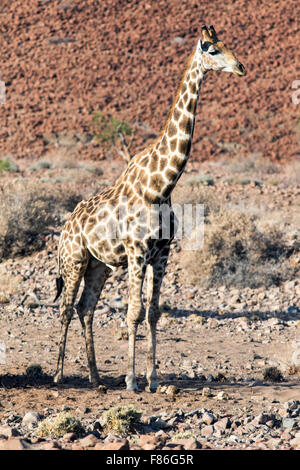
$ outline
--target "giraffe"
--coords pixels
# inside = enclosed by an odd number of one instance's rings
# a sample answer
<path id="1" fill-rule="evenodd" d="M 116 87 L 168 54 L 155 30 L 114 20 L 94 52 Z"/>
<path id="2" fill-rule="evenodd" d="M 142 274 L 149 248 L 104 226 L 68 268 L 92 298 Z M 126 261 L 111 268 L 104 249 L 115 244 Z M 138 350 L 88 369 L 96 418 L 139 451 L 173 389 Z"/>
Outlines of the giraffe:
<path id="1" fill-rule="evenodd" d="M 61 333 L 57 366 L 54 382 L 58 384 L 63 378 L 63 367 L 68 326 L 75 310 L 74 306 L 81 281 L 84 278 L 84 288 L 76 309 L 84 332 L 89 370 L 89 379 L 92 384 L 99 384 L 99 379 L 95 356 L 92 327 L 94 311 L 104 285 L 113 270 L 120 266 L 128 266 L 129 292 L 127 317 L 128 335 L 128 366 L 125 380 L 127 391 L 138 391 L 135 369 L 135 345 L 138 325 L 145 319 L 147 327 L 146 390 L 155 391 L 158 385 L 156 369 L 156 325 L 160 316 L 159 303 L 160 291 L 172 240 L 176 229 L 176 220 L 171 204 L 171 194 L 185 167 L 191 148 L 199 89 L 206 73 L 211 70 L 230 72 L 238 76 L 244 76 L 246 72 L 244 67 L 218 37 L 213 26 L 202 26 L 202 37 L 198 41 L 187 62 L 172 106 L 165 124 L 158 138 L 147 148 L 130 159 L 126 168 L 112 187 L 87 200 L 79 203 L 63 228 L 58 247 L 58 262 L 57 295 L 55 300 L 63 293 L 60 307 Z M 166 204 L 170 209 L 170 228 L 168 237 L 162 237 L 163 221 L 161 207 Z M 149 219 L 140 216 L 153 214 L 154 206 L 158 211 L 157 224 L 149 224 Z M 142 291 L 147 269 L 147 285 L 146 306 L 144 306 Z"/>

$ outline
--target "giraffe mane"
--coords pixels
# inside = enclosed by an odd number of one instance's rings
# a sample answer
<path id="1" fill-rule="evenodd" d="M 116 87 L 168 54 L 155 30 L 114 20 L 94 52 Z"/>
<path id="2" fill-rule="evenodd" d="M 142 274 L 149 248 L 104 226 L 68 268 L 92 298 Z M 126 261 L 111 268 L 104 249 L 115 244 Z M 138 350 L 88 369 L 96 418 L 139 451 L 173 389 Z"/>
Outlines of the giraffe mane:
<path id="1" fill-rule="evenodd" d="M 180 95 L 181 90 L 187 71 L 189 68 L 194 57 L 195 52 L 194 48 L 193 51 L 190 55 L 186 64 L 177 88 L 176 94 L 174 99 L 170 110 L 166 121 L 164 127 L 163 127 L 159 136 L 158 139 L 160 139 L 166 130 L 170 121 L 173 112 L 177 102 Z"/>

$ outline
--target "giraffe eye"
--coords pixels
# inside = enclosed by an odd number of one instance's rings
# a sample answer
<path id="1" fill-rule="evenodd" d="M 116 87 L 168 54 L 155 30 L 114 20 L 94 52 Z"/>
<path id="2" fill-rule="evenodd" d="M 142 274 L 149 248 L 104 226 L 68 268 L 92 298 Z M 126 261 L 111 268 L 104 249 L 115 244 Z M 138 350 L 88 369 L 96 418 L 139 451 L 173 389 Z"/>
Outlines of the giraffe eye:
<path id="1" fill-rule="evenodd" d="M 213 50 L 208 52 L 210 53 L 208 54 L 212 55 L 216 55 L 220 53 L 218 50 Z"/>

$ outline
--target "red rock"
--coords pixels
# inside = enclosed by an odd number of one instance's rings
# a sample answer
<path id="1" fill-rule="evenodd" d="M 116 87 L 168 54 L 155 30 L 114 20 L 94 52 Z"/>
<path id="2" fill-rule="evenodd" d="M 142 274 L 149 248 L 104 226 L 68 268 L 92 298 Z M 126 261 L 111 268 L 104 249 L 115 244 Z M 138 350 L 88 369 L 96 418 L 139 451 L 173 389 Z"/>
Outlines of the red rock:
<path id="1" fill-rule="evenodd" d="M 59 444 L 55 441 L 51 441 L 44 443 L 42 446 L 43 450 L 59 450 L 61 448 Z"/>
<path id="2" fill-rule="evenodd" d="M 289 443 L 292 448 L 296 450 L 300 450 L 300 437 L 294 437 L 296 438 L 292 439 L 291 440 Z"/>
<path id="3" fill-rule="evenodd" d="M 11 437 L 8 439 L 1 439 L 0 442 L 0 450 L 21 450 L 30 449 L 31 447 L 30 443 L 26 440 L 22 438 L 18 437 Z"/>
<path id="4" fill-rule="evenodd" d="M 144 450 L 142 447 L 137 444 L 131 444 L 130 446 L 130 450 Z"/>
<path id="5" fill-rule="evenodd" d="M 103 441 L 99 441 L 94 447 L 93 450 L 105 450 L 105 443 Z"/>
<path id="6" fill-rule="evenodd" d="M 212 435 L 214 431 L 214 426 L 212 425 L 208 425 L 201 428 L 201 435 L 204 437 L 208 437 Z"/>
<path id="7" fill-rule="evenodd" d="M 286 440 L 288 440 L 292 438 L 292 435 L 286 430 L 284 430 L 281 435 L 281 437 L 280 435 L 281 439 Z"/>
<path id="8" fill-rule="evenodd" d="M 169 443 L 165 444 L 165 446 L 161 449 L 164 450 L 184 450 L 184 446 L 183 445 L 176 442 L 171 442 L 173 443 Z"/>
<path id="9" fill-rule="evenodd" d="M 132 2 L 118 5 L 117 12 L 113 1 L 104 0 L 93 4 L 93 8 L 78 8 L 60 11 L 60 17 L 49 2 L 43 2 L 42 8 L 32 8 L 31 2 L 5 2 L 5 47 L 1 48 L 1 79 L 8 82 L 6 105 L 1 105 L 1 115 L 7 129 L 7 136 L 2 132 L 0 138 L 0 152 L 22 159 L 28 152 L 38 158 L 43 154 L 43 132 L 47 129 L 86 132 L 90 129 L 91 113 L 106 106 L 111 115 L 119 115 L 126 108 L 126 120 L 133 123 L 138 117 L 154 129 L 159 130 L 170 106 L 170 101 L 176 90 L 176 82 L 191 49 L 200 33 L 198 18 L 193 5 L 187 0 L 174 0 L 172 8 L 168 8 L 168 2 L 164 0 L 159 6 L 161 14 L 152 9 L 153 21 L 149 21 L 149 12 Z M 251 152 L 255 141 L 266 157 L 284 160 L 296 155 L 299 150 L 294 124 L 297 120 L 297 107 L 292 101 L 293 72 L 290 64 L 294 64 L 297 56 L 294 48 L 289 47 L 289 38 L 285 31 L 291 31 L 291 22 L 295 14 L 295 0 L 280 2 L 267 1 L 264 15 L 255 16 L 256 0 L 240 0 L 238 9 L 233 9 L 228 17 L 225 3 L 219 6 L 218 28 L 227 38 L 229 29 L 233 35 L 228 43 L 250 72 L 246 78 L 240 80 L 228 74 L 211 74 L 201 92 L 205 108 L 205 116 L 200 112 L 197 118 L 205 121 L 216 141 L 227 138 L 228 133 L 236 141 L 245 141 L 244 155 Z M 223 152 L 216 144 L 201 138 L 203 126 L 195 124 L 195 138 L 199 147 L 191 156 L 195 159 L 215 158 Z M 182 28 L 187 31 L 184 44 L 176 46 L 176 55 L 172 44 L 177 17 L 183 18 Z M 107 152 L 101 146 L 96 153 L 89 144 L 83 158 L 104 159 Z M 262 68 L 256 64 L 269 62 L 274 74 L 273 80 L 262 77 Z M 134 138 L 135 150 L 142 150 L 143 140 L 139 130 L 135 128 Z M 213 2 L 205 2 L 205 12 L 207 19 L 215 14 Z M 76 41 L 68 44 L 51 44 L 55 36 Z M 261 38 L 256 31 L 264 31 L 264 47 L 258 52 L 256 45 Z M 95 18 L 102 18 L 100 30 L 95 27 Z M 252 24 L 243 20 L 249 13 L 254 20 Z M 241 31 L 246 35 L 244 41 L 238 41 Z M 72 14 L 66 22 L 65 14 Z M 18 54 L 22 43 L 22 57 Z M 149 63 L 154 64 L 149 72 Z M 124 31 L 118 27 L 122 23 Z M 234 48 L 238 42 L 238 52 Z"/>
<path id="10" fill-rule="evenodd" d="M 99 441 L 99 440 L 95 435 L 91 434 L 90 434 L 79 440 L 79 445 L 83 447 L 94 447 Z"/>
<path id="11" fill-rule="evenodd" d="M 194 438 L 189 438 L 185 439 L 181 439 L 176 441 L 179 445 L 183 445 L 185 451 L 186 450 L 194 450 L 199 449 L 201 448 L 201 444 Z"/>
<path id="12" fill-rule="evenodd" d="M 7 425 L 0 425 L 0 436 L 8 437 L 19 436 L 20 434 L 17 429 L 11 427 Z"/>
<path id="13" fill-rule="evenodd" d="M 139 441 L 138 440 L 138 445 L 142 447 L 145 450 L 154 450 L 158 447 L 161 442 L 159 438 L 157 436 L 147 435 L 141 435 Z"/>
<path id="14" fill-rule="evenodd" d="M 225 417 L 220 420 L 214 423 L 214 428 L 217 430 L 224 431 L 230 426 L 230 422 L 229 418 Z"/>
<path id="15" fill-rule="evenodd" d="M 127 439 L 123 438 L 121 439 L 116 439 L 111 442 L 105 443 L 103 450 L 129 450 L 129 442 Z"/>
<path id="16" fill-rule="evenodd" d="M 63 441 L 67 442 L 71 442 L 75 440 L 77 437 L 77 435 L 75 433 L 71 432 L 67 433 L 63 436 Z"/>

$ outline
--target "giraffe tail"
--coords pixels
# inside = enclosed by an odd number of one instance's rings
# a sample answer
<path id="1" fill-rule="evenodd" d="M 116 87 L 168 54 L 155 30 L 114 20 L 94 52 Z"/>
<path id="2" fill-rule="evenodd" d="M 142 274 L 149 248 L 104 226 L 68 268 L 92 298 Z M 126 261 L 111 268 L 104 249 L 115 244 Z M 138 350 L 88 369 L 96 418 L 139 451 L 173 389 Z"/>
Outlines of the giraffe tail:
<path id="1" fill-rule="evenodd" d="M 56 302 L 60 296 L 62 292 L 64 284 L 63 278 L 61 274 L 61 267 L 60 250 L 60 246 L 59 244 L 58 251 L 57 261 L 58 275 L 59 277 L 56 278 L 56 291 L 57 289 L 55 300 L 54 298 L 54 302 Z"/>
<path id="2" fill-rule="evenodd" d="M 57 292 L 56 296 L 54 300 L 55 303 L 61 294 L 63 287 L 64 284 L 62 276 L 61 276 L 57 278 L 56 279 L 56 284 Z"/>

